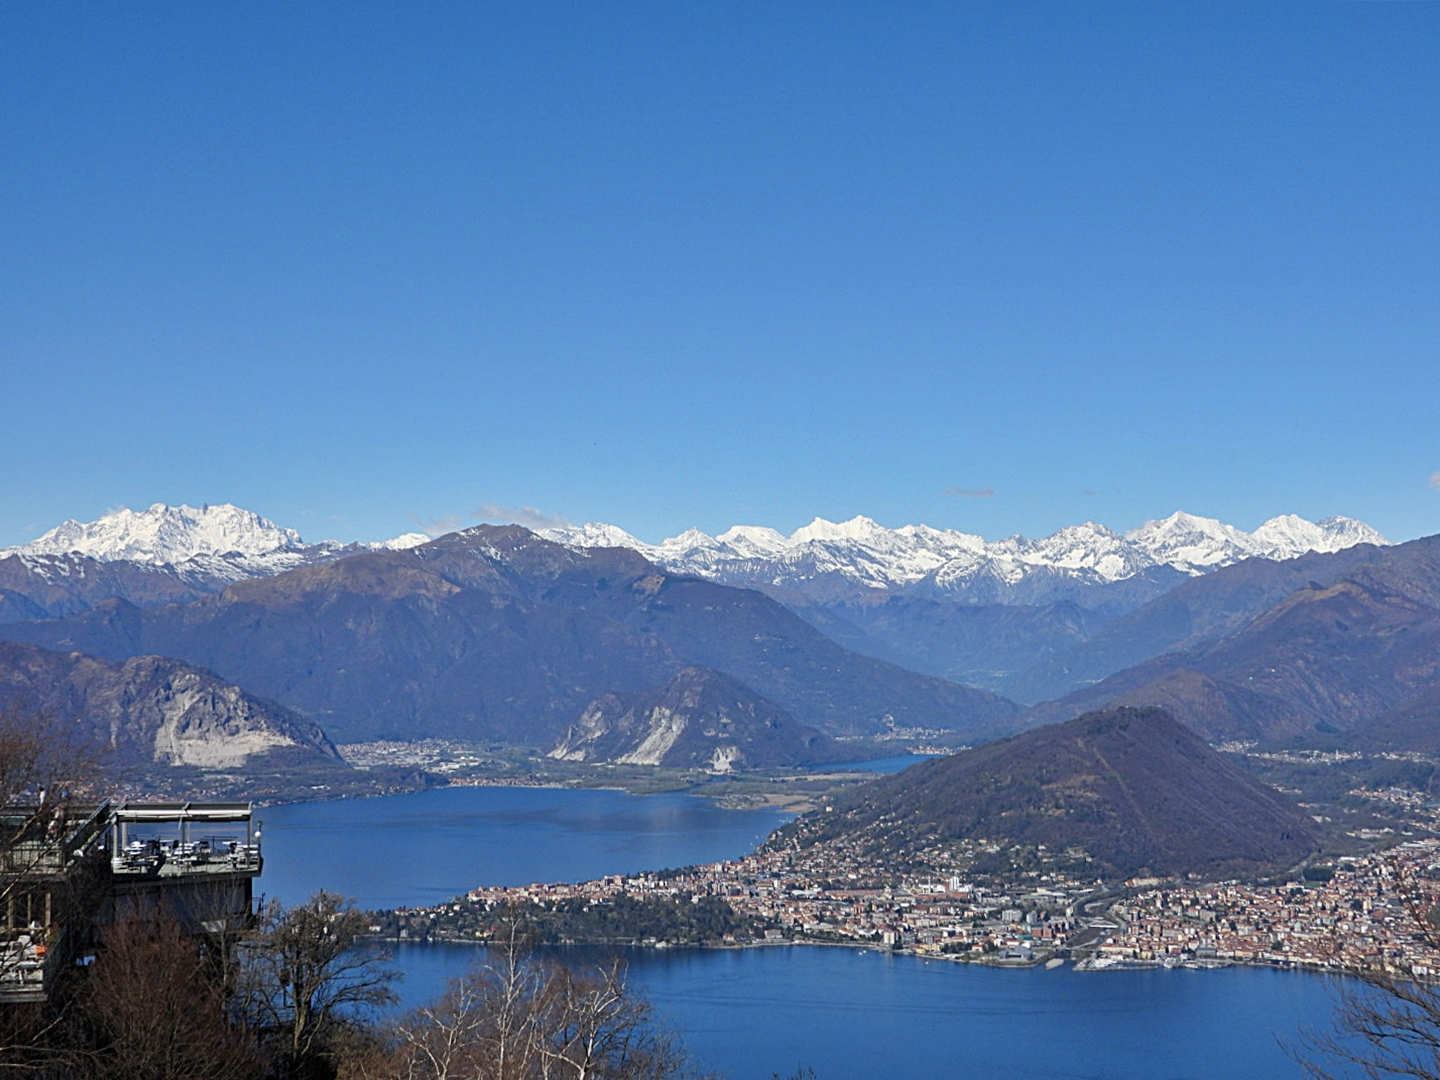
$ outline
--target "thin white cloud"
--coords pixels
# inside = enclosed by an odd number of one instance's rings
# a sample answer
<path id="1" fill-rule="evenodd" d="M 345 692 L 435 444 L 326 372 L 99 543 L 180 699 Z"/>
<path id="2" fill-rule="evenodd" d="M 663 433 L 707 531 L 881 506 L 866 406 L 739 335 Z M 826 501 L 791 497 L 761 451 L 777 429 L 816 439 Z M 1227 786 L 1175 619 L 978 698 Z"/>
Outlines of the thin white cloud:
<path id="1" fill-rule="evenodd" d="M 492 503 L 482 503 L 472 512 L 472 516 L 481 521 L 496 523 L 514 523 L 531 529 L 548 528 L 563 528 L 569 524 L 563 515 L 547 513 L 531 506 L 507 507 Z"/>
<path id="2" fill-rule="evenodd" d="M 1440 472 L 1436 472 L 1431 474 L 1428 480 L 1429 487 L 1434 490 L 1440 491 Z"/>
<path id="3" fill-rule="evenodd" d="M 431 517 L 422 517 L 414 513 L 408 515 L 421 531 L 432 537 L 462 530 L 477 522 L 496 524 L 516 524 L 532 529 L 568 527 L 569 522 L 560 514 L 550 514 L 531 506 L 509 507 L 494 503 L 481 503 L 475 509 L 459 514 L 447 514 Z"/>
<path id="4" fill-rule="evenodd" d="M 448 533 L 458 531 L 465 527 L 465 521 L 457 515 L 446 515 L 434 518 L 422 518 L 412 512 L 409 516 L 421 531 L 432 538 Z"/>
<path id="5" fill-rule="evenodd" d="M 994 497 L 995 493 L 993 488 L 969 489 L 952 485 L 945 488 L 945 494 L 958 497 L 990 499 Z"/>

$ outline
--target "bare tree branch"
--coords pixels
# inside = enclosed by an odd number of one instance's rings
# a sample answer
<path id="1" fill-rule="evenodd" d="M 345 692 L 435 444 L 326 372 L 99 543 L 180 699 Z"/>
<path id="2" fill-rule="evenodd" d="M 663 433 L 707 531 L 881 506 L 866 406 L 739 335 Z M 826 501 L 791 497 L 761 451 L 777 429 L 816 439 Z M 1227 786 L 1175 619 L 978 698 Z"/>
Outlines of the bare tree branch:
<path id="1" fill-rule="evenodd" d="M 1285 1048 L 1314 1080 L 1339 1080 L 1359 1073 L 1369 1080 L 1400 1077 L 1440 1080 L 1440 987 L 1433 981 L 1440 968 L 1428 963 L 1421 970 L 1400 958 L 1359 953 L 1337 933 L 1332 954 L 1343 961 L 1344 978 L 1337 980 L 1335 1013 L 1331 1032 L 1301 1031 L 1301 1046 Z M 1434 889 L 1397 856 L 1390 856 L 1384 876 L 1389 893 L 1400 903 L 1416 942 L 1426 946 L 1433 957 L 1440 958 L 1440 929 L 1437 925 Z"/>

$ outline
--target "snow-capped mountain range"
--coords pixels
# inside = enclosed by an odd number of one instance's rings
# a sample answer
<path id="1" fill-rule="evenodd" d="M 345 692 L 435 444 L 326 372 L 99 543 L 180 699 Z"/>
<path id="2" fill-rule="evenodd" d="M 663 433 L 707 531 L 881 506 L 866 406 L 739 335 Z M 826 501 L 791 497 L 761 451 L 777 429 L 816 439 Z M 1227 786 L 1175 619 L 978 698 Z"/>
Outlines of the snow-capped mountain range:
<path id="1" fill-rule="evenodd" d="M 788 535 L 761 526 L 735 526 L 713 537 L 694 528 L 658 544 L 647 544 L 617 526 L 597 523 L 538 531 L 541 536 L 573 548 L 620 547 L 635 550 L 669 571 L 799 596 L 815 602 L 884 596 L 898 591 L 971 602 L 1017 602 L 1016 587 L 1039 582 L 1105 586 L 1158 569 L 1192 576 L 1251 557 L 1285 560 L 1311 551 L 1333 552 L 1361 543 L 1388 544 L 1378 532 L 1358 520 L 1338 516 L 1314 523 L 1294 515 L 1277 516 L 1249 533 L 1216 520 L 1178 512 L 1122 534 L 1092 522 L 1070 526 L 1040 540 L 1017 536 L 991 542 L 977 535 L 919 525 L 886 528 L 863 516 L 839 524 L 819 518 Z M 81 555 L 103 562 L 123 561 L 174 570 L 181 578 L 218 583 L 263 576 L 366 550 L 401 550 L 428 542 L 429 536 L 415 532 L 375 544 L 305 543 L 298 533 L 234 505 L 174 506 L 158 503 L 143 511 L 117 510 L 87 524 L 69 520 L 30 543 L 0 550 L 0 558 L 17 555 L 37 569 L 57 567 L 59 557 Z"/>
<path id="2" fill-rule="evenodd" d="M 973 592 L 978 582 L 1010 589 L 1037 575 L 1095 585 L 1113 584 L 1159 567 L 1192 576 L 1249 558 L 1288 559 L 1310 552 L 1333 552 L 1361 543 L 1388 544 L 1378 532 L 1358 520 L 1338 516 L 1314 523 L 1294 515 L 1275 516 L 1250 534 L 1214 519 L 1179 512 L 1122 534 L 1092 522 L 1070 526 L 1040 540 L 1017 536 L 991 543 L 977 535 L 916 525 L 890 529 L 862 516 L 839 524 L 818 518 L 787 536 L 768 528 L 738 525 L 714 537 L 693 529 L 655 545 L 647 544 L 614 525 L 592 523 L 577 527 L 541 530 L 542 536 L 575 548 L 618 546 L 634 549 L 672 572 L 692 574 L 725 583 L 799 592 L 814 600 L 838 599 L 837 591 L 859 587 L 881 594 L 902 590 L 938 595 Z M 995 589 L 979 590 L 987 598 Z"/>
<path id="3" fill-rule="evenodd" d="M 429 537 L 416 532 L 378 543 L 344 544 L 332 540 L 307 545 L 296 530 L 281 527 L 257 514 L 230 504 L 205 505 L 198 508 L 157 503 L 142 511 L 119 509 L 87 524 L 70 519 L 30 543 L 0 550 L 0 558 L 17 555 L 42 573 L 64 565 L 55 558 L 77 554 L 103 562 L 125 561 L 175 570 L 181 577 L 225 582 L 270 575 L 311 563 L 368 550 L 400 550 L 428 542 Z"/>

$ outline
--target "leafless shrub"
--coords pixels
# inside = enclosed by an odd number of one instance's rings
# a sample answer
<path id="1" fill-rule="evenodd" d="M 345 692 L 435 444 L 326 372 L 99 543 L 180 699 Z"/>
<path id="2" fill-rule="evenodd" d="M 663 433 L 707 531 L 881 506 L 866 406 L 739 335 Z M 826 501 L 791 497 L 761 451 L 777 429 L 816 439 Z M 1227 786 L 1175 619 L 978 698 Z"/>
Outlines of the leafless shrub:
<path id="1" fill-rule="evenodd" d="M 394 1028 L 397 1059 L 394 1065 L 396 1080 L 459 1080 L 478 1076 L 490 1080 L 665 1080 L 693 1075 L 688 1059 L 672 1037 L 655 1024 L 650 1005 L 629 991 L 618 961 L 583 973 L 527 954 L 513 926 L 485 962 L 455 981 L 436 1004 L 408 1013 Z"/>
<path id="2" fill-rule="evenodd" d="M 86 999 L 102 1029 L 105 1043 L 95 1057 L 97 1077 L 135 1080 L 251 1080 L 261 1074 L 261 1062 L 248 1040 L 231 1025 L 216 964 L 206 955 L 199 938 L 186 934 L 176 919 L 163 912 L 153 920 L 120 922 L 108 928 L 87 987 Z"/>

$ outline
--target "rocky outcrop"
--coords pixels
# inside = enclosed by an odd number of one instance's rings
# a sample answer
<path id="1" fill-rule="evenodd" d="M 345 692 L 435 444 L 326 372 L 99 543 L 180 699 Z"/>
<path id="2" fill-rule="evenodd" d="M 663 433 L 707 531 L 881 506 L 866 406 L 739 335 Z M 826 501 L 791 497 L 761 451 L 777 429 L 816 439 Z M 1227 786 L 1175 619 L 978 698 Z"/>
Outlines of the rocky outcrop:
<path id="1" fill-rule="evenodd" d="M 720 774 L 738 769 L 793 765 L 813 762 L 835 753 L 828 739 L 813 729 L 800 725 L 784 710 L 728 678 L 697 665 L 683 670 L 661 688 L 628 695 L 606 694 L 591 702 L 548 756 L 562 760 L 703 769 Z"/>
<path id="2" fill-rule="evenodd" d="M 258 759 L 280 753 L 337 763 L 340 757 L 323 732 L 298 714 L 250 694 L 204 670 L 162 657 L 144 656 L 113 662 L 76 652 L 60 653 L 20 644 L 0 643 L 0 707 L 47 715 L 72 730 L 81 741 L 112 751 L 121 762 L 148 762 L 216 769 L 244 768 Z"/>

